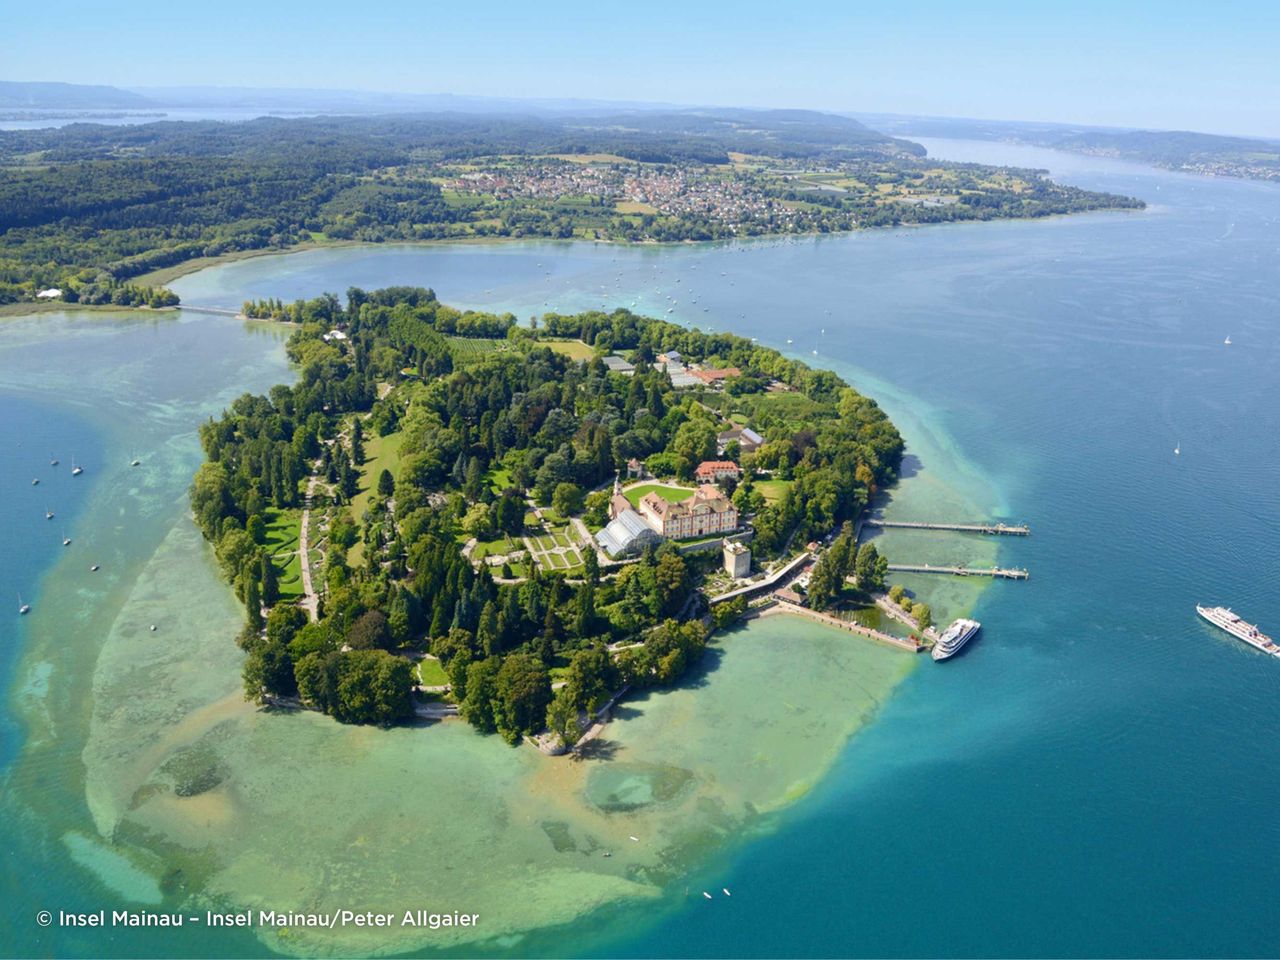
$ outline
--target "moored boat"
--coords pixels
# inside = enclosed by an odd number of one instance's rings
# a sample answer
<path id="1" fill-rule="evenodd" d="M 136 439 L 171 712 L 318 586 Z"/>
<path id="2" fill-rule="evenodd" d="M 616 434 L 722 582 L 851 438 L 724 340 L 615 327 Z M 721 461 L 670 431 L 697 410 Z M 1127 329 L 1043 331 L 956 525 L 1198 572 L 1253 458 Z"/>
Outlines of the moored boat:
<path id="1" fill-rule="evenodd" d="M 979 622 L 969 619 L 957 619 L 950 624 L 939 637 L 932 650 L 932 658 L 936 661 L 944 660 L 953 656 L 979 631 L 981 626 Z"/>

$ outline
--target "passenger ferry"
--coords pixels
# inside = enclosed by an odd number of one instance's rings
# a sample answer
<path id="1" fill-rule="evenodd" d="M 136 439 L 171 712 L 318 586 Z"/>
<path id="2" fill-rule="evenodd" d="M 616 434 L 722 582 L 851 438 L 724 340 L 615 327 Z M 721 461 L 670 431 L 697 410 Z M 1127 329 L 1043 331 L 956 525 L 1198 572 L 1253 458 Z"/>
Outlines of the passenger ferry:
<path id="1" fill-rule="evenodd" d="M 1228 633 L 1261 651 L 1280 658 L 1280 646 L 1269 637 L 1261 632 L 1255 625 L 1248 623 L 1228 608 L 1220 607 L 1207 607 L 1196 605 L 1197 613 L 1204 619 Z"/>
<path id="2" fill-rule="evenodd" d="M 943 632 L 932 649 L 932 656 L 935 661 L 945 660 L 953 656 L 980 630 L 981 623 L 970 619 L 957 619 L 951 624 Z"/>

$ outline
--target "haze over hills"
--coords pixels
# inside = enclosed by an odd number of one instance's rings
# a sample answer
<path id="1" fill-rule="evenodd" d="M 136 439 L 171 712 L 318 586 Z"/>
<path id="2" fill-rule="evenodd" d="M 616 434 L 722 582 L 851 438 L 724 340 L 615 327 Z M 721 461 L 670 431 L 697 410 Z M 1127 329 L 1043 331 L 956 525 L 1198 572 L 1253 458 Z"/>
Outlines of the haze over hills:
<path id="1" fill-rule="evenodd" d="M 156 107 L 155 103 L 141 94 L 106 85 L 88 85 L 54 82 L 36 82 L 0 81 L 0 108 L 15 109 L 143 109 Z"/>
<path id="2" fill-rule="evenodd" d="M 1008 141 L 1079 153 L 1114 157 L 1187 172 L 1243 177 L 1251 179 L 1280 180 L 1280 140 L 1226 136 L 1185 131 L 1167 131 L 1034 122 L 858 113 L 849 114 L 886 135 Z"/>
<path id="3" fill-rule="evenodd" d="M 1280 181 L 1280 141 L 1187 132 L 1067 124 L 853 112 L 840 114 L 801 110 L 700 107 L 665 103 L 578 99 L 520 98 L 300 88 L 219 87 L 202 85 L 124 89 L 109 86 L 37 82 L 0 81 L 0 110 L 125 110 L 244 111 L 248 120 L 255 112 L 362 115 L 421 115 L 572 120 L 596 134 L 611 128 L 625 136 L 675 135 L 710 139 L 731 150 L 753 138 L 798 140 L 810 146 L 844 146 L 920 153 L 915 144 L 893 138 L 906 135 L 1009 141 L 1069 151 L 1109 156 L 1190 172 Z"/>

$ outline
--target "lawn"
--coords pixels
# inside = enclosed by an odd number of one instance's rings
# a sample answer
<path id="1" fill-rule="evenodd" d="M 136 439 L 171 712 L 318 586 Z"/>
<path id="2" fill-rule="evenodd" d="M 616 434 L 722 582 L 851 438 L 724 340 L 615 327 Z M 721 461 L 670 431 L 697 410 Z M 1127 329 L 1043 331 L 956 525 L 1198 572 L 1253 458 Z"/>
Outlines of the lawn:
<path id="1" fill-rule="evenodd" d="M 648 493 L 656 491 L 667 501 L 673 503 L 679 503 L 693 495 L 693 489 L 670 486 L 658 483 L 640 484 L 624 492 L 625 496 L 634 507 L 638 507 L 640 499 Z"/>
<path id="2" fill-rule="evenodd" d="M 595 349 L 580 340 L 541 339 L 539 342 L 547 346 L 554 351 L 562 354 L 575 361 L 590 360 L 595 354 Z"/>
<path id="3" fill-rule="evenodd" d="M 786 491 L 795 481 L 786 480 L 756 480 L 753 488 L 760 493 L 770 505 L 780 502 L 785 495 Z"/>
<path id="4" fill-rule="evenodd" d="M 484 481 L 495 494 L 500 494 L 513 485 L 510 471 L 505 468 L 492 468 L 484 475 Z"/>
<path id="5" fill-rule="evenodd" d="M 398 474 L 400 459 L 400 448 L 404 435 L 398 431 L 383 437 L 375 435 L 364 440 L 365 462 L 361 467 L 361 472 L 358 491 L 353 498 L 351 508 L 353 518 L 360 520 L 375 492 L 378 477 L 383 469 L 389 470 L 394 478 Z"/>
<path id="6" fill-rule="evenodd" d="M 426 686 L 437 686 L 448 685 L 450 681 L 439 660 L 431 657 L 427 657 L 418 662 L 418 675 L 422 684 Z"/>
<path id="7" fill-rule="evenodd" d="M 487 541 L 478 541 L 471 554 L 472 559 L 478 561 L 491 556 L 511 553 L 519 547 L 505 534 L 496 539 Z"/>
<path id="8" fill-rule="evenodd" d="M 269 509 L 263 512 L 266 523 L 266 535 L 264 545 L 277 571 L 279 591 L 282 599 L 299 599 L 303 594 L 299 548 L 301 512 L 295 509 L 287 510 Z"/>

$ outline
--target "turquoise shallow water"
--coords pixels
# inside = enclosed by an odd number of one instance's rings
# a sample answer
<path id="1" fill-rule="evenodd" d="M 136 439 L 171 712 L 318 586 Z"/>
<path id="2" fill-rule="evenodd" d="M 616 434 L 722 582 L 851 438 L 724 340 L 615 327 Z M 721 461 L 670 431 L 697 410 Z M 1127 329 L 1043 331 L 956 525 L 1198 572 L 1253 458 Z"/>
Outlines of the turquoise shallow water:
<path id="1" fill-rule="evenodd" d="M 983 637 L 944 668 L 924 663 L 837 760 L 834 770 L 769 832 L 710 854 L 691 886 L 730 886 L 733 898 L 613 908 L 519 942 L 519 952 L 642 955 L 1275 955 L 1271 894 L 1280 879 L 1280 837 L 1272 815 L 1280 788 L 1280 755 L 1269 735 L 1280 667 L 1196 621 L 1195 602 L 1229 603 L 1273 632 L 1280 630 L 1280 567 L 1272 556 L 1280 529 L 1280 333 L 1280 194 L 1274 186 L 1193 178 L 1110 162 L 988 144 L 931 144 L 942 155 L 1045 165 L 1069 182 L 1139 195 L 1149 211 L 728 246 L 631 249 L 560 244 L 484 247 L 347 249 L 241 262 L 179 280 L 184 301 L 234 307 L 248 296 L 306 296 L 355 284 L 426 283 L 448 302 L 528 313 L 616 304 L 741 333 L 839 369 L 885 404 L 909 438 L 908 478 L 890 508 L 921 519 L 932 509 L 1006 516 L 1032 523 L 1032 539 L 996 542 L 913 533 L 884 538 L 892 556 L 936 560 L 991 555 L 1033 571 L 1026 584 L 912 584 L 948 613 L 976 601 Z M 4 516 L 20 546 L 0 560 L 0 573 L 42 612 L 71 569 L 38 586 L 60 555 L 25 512 L 32 464 L 48 463 L 38 431 L 65 438 L 88 460 L 133 446 L 172 452 L 141 539 L 171 527 L 196 452 L 189 425 L 227 399 L 195 396 L 215 382 L 226 396 L 285 377 L 278 353 L 229 324 L 128 322 L 99 337 L 77 319 L 76 338 L 56 350 L 31 326 L 0 325 L 0 382 L 6 434 L 35 450 L 3 460 Z M 52 862 L 50 873 L 6 872 L 16 952 L 44 952 L 26 917 L 52 895 L 86 905 L 101 895 L 35 816 L 7 835 L 19 863 Z M 121 937 L 110 942 L 66 937 L 58 952 L 156 953 L 154 939 Z M 143 403 L 155 438 L 113 433 L 113 403 Z M 111 479 L 89 469 L 84 497 L 127 513 L 132 498 L 111 499 Z M 254 953 L 255 940 L 182 941 L 181 953 Z M 0 617 L 6 671 L 29 626 Z M 49 819 L 72 820 L 75 805 L 51 786 Z M 639 776 L 605 791 L 632 796 L 666 782 Z M 5 761 L 22 742 L 21 729 L 5 726 Z M 77 379 L 100 384 L 92 399 L 70 397 Z M 89 502 L 69 497 L 69 518 Z"/>

